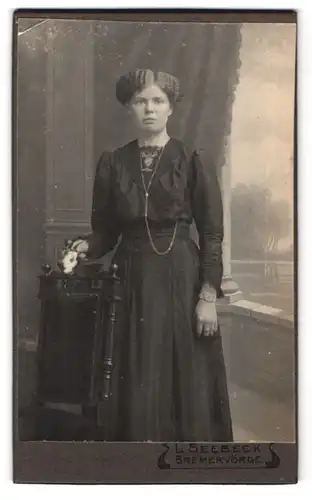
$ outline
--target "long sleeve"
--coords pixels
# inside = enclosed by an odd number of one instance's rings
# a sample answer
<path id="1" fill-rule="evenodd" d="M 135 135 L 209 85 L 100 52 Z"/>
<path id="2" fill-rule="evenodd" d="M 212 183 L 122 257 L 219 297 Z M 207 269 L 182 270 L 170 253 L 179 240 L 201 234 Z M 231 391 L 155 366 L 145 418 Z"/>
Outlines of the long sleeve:
<path id="1" fill-rule="evenodd" d="M 223 229 L 223 208 L 220 188 L 215 169 L 213 165 L 209 165 L 204 167 L 197 152 L 194 152 L 192 158 L 192 205 L 194 218 L 199 236 L 200 258 L 200 269 L 201 285 L 209 284 L 214 287 L 217 293 L 217 297 L 222 297 L 223 293 L 221 288 L 221 284 L 223 272 L 222 253 Z"/>
<path id="2" fill-rule="evenodd" d="M 113 249 L 117 243 L 120 233 L 118 224 L 114 212 L 112 204 L 111 185 L 111 153 L 104 152 L 101 156 L 97 165 L 93 188 L 92 212 L 91 217 L 91 223 L 92 233 L 88 235 L 88 241 L 90 246 L 89 253 L 90 257 L 95 258 L 101 257 Z"/>

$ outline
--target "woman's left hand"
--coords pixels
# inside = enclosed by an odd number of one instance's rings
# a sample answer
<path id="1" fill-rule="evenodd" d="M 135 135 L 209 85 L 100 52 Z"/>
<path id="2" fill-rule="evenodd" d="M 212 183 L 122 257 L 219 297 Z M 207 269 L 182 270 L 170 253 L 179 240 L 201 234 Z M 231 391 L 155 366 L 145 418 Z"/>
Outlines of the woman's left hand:
<path id="1" fill-rule="evenodd" d="M 195 312 L 197 323 L 197 332 L 198 336 L 204 335 L 205 336 L 212 336 L 216 332 L 218 327 L 218 323 L 216 307 L 216 302 L 208 302 L 200 298 L 196 307 Z"/>

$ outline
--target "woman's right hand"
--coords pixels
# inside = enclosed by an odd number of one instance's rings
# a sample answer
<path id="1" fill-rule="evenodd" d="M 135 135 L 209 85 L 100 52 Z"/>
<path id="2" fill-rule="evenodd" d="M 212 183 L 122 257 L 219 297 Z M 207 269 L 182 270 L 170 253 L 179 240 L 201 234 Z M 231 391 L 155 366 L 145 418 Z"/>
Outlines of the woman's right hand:
<path id="1" fill-rule="evenodd" d="M 87 258 L 88 251 L 90 246 L 88 241 L 85 239 L 81 238 L 77 238 L 77 239 L 71 242 L 67 242 L 69 243 L 68 248 L 73 251 L 77 252 L 79 259 L 83 260 Z"/>
<path id="2" fill-rule="evenodd" d="M 87 240 L 83 238 L 78 238 L 73 241 L 71 240 L 65 240 L 65 246 L 61 253 L 61 257 L 58 262 L 58 265 L 62 272 L 68 275 L 74 274 L 75 270 L 79 264 L 79 260 L 80 261 L 87 259 L 89 248 L 89 244 Z"/>

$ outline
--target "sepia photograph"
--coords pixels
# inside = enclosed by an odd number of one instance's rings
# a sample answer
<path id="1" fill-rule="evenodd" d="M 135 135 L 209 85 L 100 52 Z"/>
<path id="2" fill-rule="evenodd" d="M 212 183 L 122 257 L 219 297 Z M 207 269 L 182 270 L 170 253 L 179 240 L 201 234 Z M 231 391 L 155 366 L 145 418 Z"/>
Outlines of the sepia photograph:
<path id="1" fill-rule="evenodd" d="M 194 15 L 185 20 L 152 14 L 112 15 L 16 15 L 14 19 L 13 201 L 14 285 L 14 429 L 16 478 L 22 482 L 31 476 L 32 459 L 26 463 L 27 445 L 44 443 L 47 465 L 41 479 L 48 482 L 58 448 L 63 443 L 108 447 L 107 456 L 130 445 L 155 446 L 152 477 L 164 482 L 165 469 L 189 468 L 186 475 L 205 466 L 211 475 L 241 463 L 247 483 L 247 469 L 289 467 L 290 474 L 276 474 L 276 483 L 296 476 L 296 369 L 297 363 L 296 300 L 296 16 L 248 21 L 215 17 L 206 21 Z M 290 459 L 282 460 L 283 446 L 293 445 Z M 131 482 L 129 470 L 119 476 Z M 92 481 L 91 473 L 81 481 Z"/>

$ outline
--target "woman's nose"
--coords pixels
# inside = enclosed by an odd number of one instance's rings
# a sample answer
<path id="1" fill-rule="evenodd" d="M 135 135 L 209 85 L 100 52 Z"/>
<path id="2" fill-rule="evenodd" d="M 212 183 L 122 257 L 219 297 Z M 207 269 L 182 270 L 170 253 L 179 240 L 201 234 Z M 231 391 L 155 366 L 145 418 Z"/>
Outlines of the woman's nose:
<path id="1" fill-rule="evenodd" d="M 154 107 L 152 102 L 151 101 L 147 101 L 146 103 L 146 107 L 145 108 L 146 112 L 150 112 L 154 111 Z"/>

